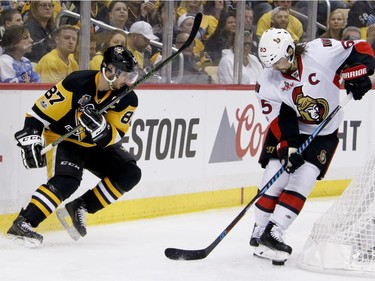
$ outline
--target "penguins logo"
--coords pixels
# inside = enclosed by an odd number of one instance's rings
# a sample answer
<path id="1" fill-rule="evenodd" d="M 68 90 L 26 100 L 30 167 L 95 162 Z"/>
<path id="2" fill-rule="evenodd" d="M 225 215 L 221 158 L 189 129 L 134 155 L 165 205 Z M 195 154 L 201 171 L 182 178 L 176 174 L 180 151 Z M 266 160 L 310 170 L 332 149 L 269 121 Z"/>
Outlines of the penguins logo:
<path id="1" fill-rule="evenodd" d="M 88 104 L 91 100 L 91 96 L 90 95 L 86 95 L 86 94 L 84 95 L 79 99 L 78 104 L 82 107 L 83 107 Z"/>

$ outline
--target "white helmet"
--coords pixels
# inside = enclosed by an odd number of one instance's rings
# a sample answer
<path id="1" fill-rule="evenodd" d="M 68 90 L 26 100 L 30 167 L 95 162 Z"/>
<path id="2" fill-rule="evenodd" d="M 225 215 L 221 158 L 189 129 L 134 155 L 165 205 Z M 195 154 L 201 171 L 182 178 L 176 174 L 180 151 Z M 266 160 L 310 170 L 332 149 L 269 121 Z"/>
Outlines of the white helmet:
<path id="1" fill-rule="evenodd" d="M 265 67 L 270 67 L 277 62 L 282 58 L 286 58 L 290 62 L 292 62 L 294 58 L 295 45 L 290 33 L 283 29 L 274 28 L 270 28 L 263 33 L 260 39 L 259 44 L 258 51 L 258 55 Z M 288 54 L 288 49 L 290 46 L 293 50 L 293 54 L 291 55 Z"/>

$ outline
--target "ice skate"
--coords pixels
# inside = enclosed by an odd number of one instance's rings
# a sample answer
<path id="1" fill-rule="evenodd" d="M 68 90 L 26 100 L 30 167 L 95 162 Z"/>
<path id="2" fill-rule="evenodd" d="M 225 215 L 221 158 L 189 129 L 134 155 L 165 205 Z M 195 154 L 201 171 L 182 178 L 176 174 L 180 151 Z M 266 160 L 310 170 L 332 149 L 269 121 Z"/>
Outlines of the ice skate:
<path id="1" fill-rule="evenodd" d="M 24 217 L 20 216 L 18 216 L 10 228 L 7 233 L 8 238 L 14 241 L 18 244 L 24 245 L 26 247 L 31 248 L 35 248 L 39 246 L 43 241 L 43 236 L 34 231 L 33 232 L 32 226 L 28 223 Z"/>
<path id="2" fill-rule="evenodd" d="M 283 265 L 288 258 L 292 252 L 292 248 L 288 245 L 284 243 L 283 238 L 284 233 L 282 229 L 275 224 L 270 222 L 265 229 L 262 235 L 259 240 L 259 246 L 255 249 L 254 254 L 255 256 L 271 260 L 274 265 Z"/>
<path id="3" fill-rule="evenodd" d="M 85 236 L 87 234 L 86 225 L 86 218 L 85 218 L 87 210 L 85 204 L 81 198 L 75 200 L 66 204 L 65 208 L 57 210 L 56 214 L 59 220 L 73 240 L 77 241 L 81 237 Z M 71 225 L 68 221 L 66 217 L 70 217 L 71 221 Z"/>
<path id="4" fill-rule="evenodd" d="M 264 231 L 265 228 L 260 226 L 258 226 L 255 222 L 252 234 L 249 242 L 250 246 L 254 247 L 258 247 L 259 245 L 259 240 Z"/>

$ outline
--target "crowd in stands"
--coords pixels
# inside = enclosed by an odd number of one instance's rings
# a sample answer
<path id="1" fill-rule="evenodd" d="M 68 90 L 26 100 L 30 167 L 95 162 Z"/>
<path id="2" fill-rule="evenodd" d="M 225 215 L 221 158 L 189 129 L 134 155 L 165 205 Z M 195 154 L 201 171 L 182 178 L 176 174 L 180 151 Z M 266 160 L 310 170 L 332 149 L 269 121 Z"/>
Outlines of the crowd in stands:
<path id="1" fill-rule="evenodd" d="M 104 0 L 102 1 L 90 1 L 91 18 L 104 23 L 116 29 L 112 30 L 92 24 L 90 44 L 87 48 L 90 52 L 89 69 L 100 70 L 103 53 L 108 47 L 121 44 L 127 47 L 134 55 L 138 61 L 139 72 L 142 76 L 161 60 L 161 48 L 151 44 L 151 40 L 161 42 L 163 38 L 163 25 L 168 24 L 173 25 L 173 45 L 177 48 L 181 47 L 190 34 L 195 16 L 199 12 L 203 14 L 202 22 L 195 40 L 183 53 L 184 58 L 183 77 L 179 76 L 179 60 L 172 62 L 172 83 L 217 83 L 230 84 L 235 83 L 233 72 L 236 48 L 235 44 L 236 24 L 236 4 L 240 1 L 218 0 L 173 0 L 173 23 L 167 22 L 167 1 L 158 0 L 140 1 L 130 1 Z M 79 38 L 80 20 L 68 16 L 56 27 L 56 17 L 61 11 L 66 9 L 79 14 L 83 1 L 64 1 L 52 0 L 26 1 L 12 0 L 0 2 L 0 82 L 27 83 L 37 82 L 48 83 L 56 83 L 72 72 L 79 69 Z M 241 50 L 243 54 L 241 79 L 240 84 L 254 84 L 262 69 L 262 65 L 257 57 L 257 42 L 264 31 L 270 27 L 283 28 L 289 31 L 296 43 L 306 40 L 309 1 L 278 1 L 274 0 L 262 1 L 245 1 L 244 18 L 244 38 Z M 375 49 L 375 0 L 360 1 L 340 0 L 330 0 L 330 11 L 325 1 L 318 1 L 317 21 L 327 29 L 317 29 L 316 37 L 331 38 L 338 40 L 367 40 Z M 152 83 L 158 83 L 159 79 L 155 79 Z"/>

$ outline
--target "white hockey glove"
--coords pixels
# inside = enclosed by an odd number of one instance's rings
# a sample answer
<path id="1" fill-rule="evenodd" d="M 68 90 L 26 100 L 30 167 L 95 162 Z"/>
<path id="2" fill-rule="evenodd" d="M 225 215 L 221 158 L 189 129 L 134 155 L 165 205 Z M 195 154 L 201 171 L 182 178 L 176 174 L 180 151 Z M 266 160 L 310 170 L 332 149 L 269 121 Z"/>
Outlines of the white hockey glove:
<path id="1" fill-rule="evenodd" d="M 372 88 L 372 84 L 370 79 L 367 73 L 368 71 L 366 66 L 362 64 L 358 64 L 347 68 L 343 70 L 341 75 L 345 82 L 344 83 L 345 89 L 347 90 L 347 94 L 352 93 L 354 100 L 361 100 L 364 95 Z"/>
<path id="2" fill-rule="evenodd" d="M 17 146 L 18 145 L 21 149 L 21 154 L 24 166 L 28 169 L 35 168 L 40 168 L 46 166 L 46 155 L 41 155 L 41 151 L 44 146 L 44 142 L 41 135 L 37 131 L 32 129 L 27 128 L 22 130 L 15 133 L 15 137 L 18 142 Z"/>
<path id="3" fill-rule="evenodd" d="M 297 148 L 293 147 L 290 147 L 287 141 L 281 141 L 278 145 L 278 151 L 279 159 L 282 165 L 287 173 L 294 173 L 298 168 L 302 166 L 305 162 L 301 154 L 297 153 Z"/>
<path id="4" fill-rule="evenodd" d="M 82 113 L 79 118 L 79 120 L 83 128 L 90 134 L 92 139 L 94 143 L 100 144 L 100 140 L 102 139 L 110 133 L 111 133 L 111 127 L 107 122 L 102 114 L 100 113 L 95 109 L 88 107 L 82 109 Z"/>

